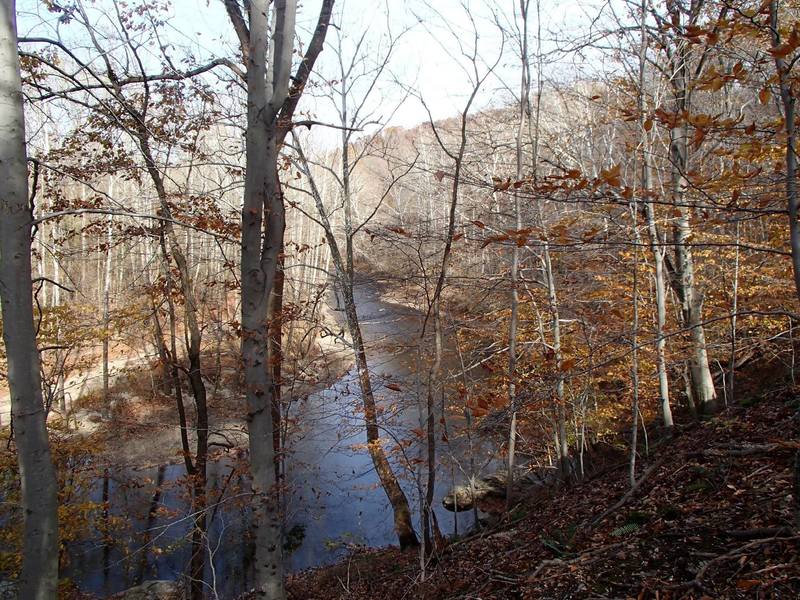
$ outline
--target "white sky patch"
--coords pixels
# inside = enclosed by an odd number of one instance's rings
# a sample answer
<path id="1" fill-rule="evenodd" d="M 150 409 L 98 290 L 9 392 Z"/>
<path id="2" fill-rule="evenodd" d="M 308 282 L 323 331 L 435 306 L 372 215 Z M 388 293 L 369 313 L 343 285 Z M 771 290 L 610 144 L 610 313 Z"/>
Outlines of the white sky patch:
<path id="1" fill-rule="evenodd" d="M 381 60 L 389 34 L 402 37 L 387 68 L 373 93 L 371 113 L 386 125 L 410 127 L 428 120 L 428 113 L 415 95 L 421 95 L 434 119 L 453 117 L 462 111 L 474 84 L 475 68 L 481 77 L 491 65 L 497 65 L 494 74 L 486 80 L 474 105 L 475 111 L 512 102 L 519 86 L 518 42 L 513 33 L 504 35 L 500 26 L 514 30 L 519 0 L 337 0 L 333 22 L 336 28 L 329 31 L 327 45 L 317 64 L 318 79 L 337 81 L 338 59 L 333 49 L 341 37 L 344 53 L 352 53 L 355 43 L 366 32 L 362 49 L 367 51 L 365 65 Z M 173 59 L 189 53 L 198 64 L 219 56 L 236 57 L 238 43 L 221 0 L 173 0 L 170 9 L 171 17 L 163 28 L 163 38 L 173 45 Z M 567 37 L 587 28 L 605 2 L 594 0 L 567 2 L 560 0 L 541 0 L 542 52 L 551 53 L 556 49 L 555 37 Z M 58 23 L 59 15 L 48 12 L 37 0 L 18 0 L 20 35 L 69 36 L 71 27 Z M 597 69 L 597 65 L 589 65 L 587 56 L 576 55 L 555 59 L 549 56 L 545 70 L 547 77 L 578 78 L 586 67 Z M 321 97 L 320 88 L 306 95 L 300 109 L 325 122 L 338 123 L 338 115 L 329 101 Z M 298 45 L 307 44 L 315 27 L 320 0 L 308 0 L 301 4 L 298 20 Z M 83 1 L 102 28 L 104 11 L 112 11 L 112 0 Z M 536 47 L 536 3 L 531 0 L 529 34 L 531 53 Z M 152 48 L 154 70 L 158 69 L 158 48 Z M 474 51 L 477 57 L 474 67 L 470 57 Z M 331 138 L 328 132 L 320 141 Z"/>

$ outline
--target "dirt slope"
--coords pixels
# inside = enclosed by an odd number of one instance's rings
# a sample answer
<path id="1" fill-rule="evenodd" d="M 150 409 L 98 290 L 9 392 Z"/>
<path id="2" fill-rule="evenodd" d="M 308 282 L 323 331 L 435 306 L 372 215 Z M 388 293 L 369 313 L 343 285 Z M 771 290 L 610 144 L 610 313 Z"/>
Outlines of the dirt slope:
<path id="1" fill-rule="evenodd" d="M 423 582 L 419 576 L 419 557 L 414 552 L 402 554 L 397 550 L 357 553 L 341 564 L 295 576 L 289 586 L 291 599 L 472 599 L 685 598 L 800 598 L 800 534 L 793 524 L 793 476 L 796 444 L 793 416 L 798 411 L 798 400 L 772 398 L 748 407 L 730 408 L 707 422 L 680 427 L 675 438 L 640 460 L 640 487 L 630 496 L 624 465 L 573 487 L 525 499 L 513 514 L 516 520 L 445 548 Z"/>

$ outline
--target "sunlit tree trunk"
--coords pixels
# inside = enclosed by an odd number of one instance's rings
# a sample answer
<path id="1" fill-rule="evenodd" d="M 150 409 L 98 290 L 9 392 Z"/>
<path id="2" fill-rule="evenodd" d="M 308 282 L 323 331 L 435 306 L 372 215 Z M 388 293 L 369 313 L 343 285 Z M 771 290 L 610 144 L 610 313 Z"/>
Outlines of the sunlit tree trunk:
<path id="1" fill-rule="evenodd" d="M 670 148 L 671 194 L 676 213 L 673 230 L 673 241 L 675 248 L 674 274 L 671 280 L 675 291 L 680 300 L 683 326 L 690 331 L 691 343 L 691 355 L 689 363 L 692 397 L 700 413 L 714 411 L 716 402 L 716 392 L 709 365 L 702 315 L 703 297 L 696 284 L 694 260 L 691 242 L 692 235 L 691 220 L 692 212 L 687 195 L 689 184 L 688 178 L 689 162 L 689 130 L 685 115 L 689 108 L 689 49 L 687 40 L 677 37 L 672 53 L 672 69 L 670 80 L 673 92 L 675 121 L 669 132 Z M 680 3 L 672 0 L 668 4 L 673 21 L 683 19 Z"/>
<path id="2" fill-rule="evenodd" d="M 656 299 L 657 334 L 656 349 L 660 404 L 664 426 L 669 430 L 674 426 L 670 401 L 669 384 L 666 366 L 666 340 L 664 335 L 666 323 L 666 286 L 664 256 L 664 251 L 660 243 L 660 237 L 653 202 L 649 195 L 652 191 L 649 136 L 646 128 L 645 105 L 645 81 L 647 52 L 649 41 L 646 22 L 647 14 L 646 0 L 643 0 L 641 8 L 641 20 L 640 25 L 641 35 L 639 55 L 639 88 L 637 100 L 641 133 L 641 187 L 642 205 L 644 210 L 651 252 L 653 257 Z"/>
<path id="3" fill-rule="evenodd" d="M 673 427 L 673 418 L 670 400 L 669 383 L 666 365 L 666 344 L 665 331 L 667 310 L 666 306 L 667 294 L 663 249 L 661 248 L 659 231 L 656 223 L 654 207 L 652 201 L 646 200 L 643 203 L 646 216 L 649 241 L 654 262 L 654 270 L 656 301 L 657 333 L 656 348 L 660 403 L 663 422 L 668 429 Z M 643 167 L 643 193 L 647 193 L 650 188 L 650 168 L 646 161 Z"/>
<path id="4" fill-rule="evenodd" d="M 56 600 L 58 584 L 58 546 L 57 483 L 55 471 L 51 458 L 41 386 L 40 359 L 36 344 L 32 300 L 31 251 L 32 208 L 29 204 L 25 136 L 17 42 L 15 0 L 3 0 L 0 4 L 0 298 L 14 429 L 22 491 L 21 506 L 24 522 L 23 555 L 18 594 L 21 600 Z"/>
<path id="5" fill-rule="evenodd" d="M 543 243 L 542 254 L 542 268 L 547 288 L 548 305 L 552 340 L 552 350 L 555 361 L 556 375 L 555 397 L 556 405 L 556 428 L 555 435 L 559 472 L 562 480 L 566 480 L 570 475 L 571 470 L 569 455 L 569 446 L 567 436 L 567 425 L 565 380 L 563 372 L 563 358 L 561 328 L 560 322 L 558 298 L 549 246 L 549 242 L 545 239 Z M 541 207 L 540 210 L 540 220 L 542 220 Z"/>

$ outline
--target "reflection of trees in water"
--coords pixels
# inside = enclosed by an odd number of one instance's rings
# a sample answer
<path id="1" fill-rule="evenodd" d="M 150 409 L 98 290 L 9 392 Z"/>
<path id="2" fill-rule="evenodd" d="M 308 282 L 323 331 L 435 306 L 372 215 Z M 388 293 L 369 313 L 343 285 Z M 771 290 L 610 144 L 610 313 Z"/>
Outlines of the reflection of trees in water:
<path id="1" fill-rule="evenodd" d="M 150 544 L 151 539 L 154 527 L 156 523 L 157 515 L 163 487 L 166 466 L 159 466 L 153 494 L 143 534 L 142 547 L 146 549 Z M 141 557 L 136 577 L 134 581 L 134 585 L 139 585 L 144 581 L 150 552 L 147 550 L 141 552 Z M 104 502 L 108 501 L 107 484 L 107 478 L 104 478 Z M 105 562 L 105 557 L 109 552 L 104 549 L 104 572 L 106 571 Z"/>
<path id="2" fill-rule="evenodd" d="M 356 545 L 381 546 L 396 542 L 391 512 L 366 449 L 359 381 L 355 372 L 350 372 L 329 388 L 293 402 L 287 421 L 286 477 L 284 485 L 287 566 L 294 571 L 331 562 Z M 186 576 L 191 554 L 191 539 L 194 529 L 191 484 L 182 465 L 167 465 L 146 470 L 113 472 L 96 481 L 96 499 L 107 503 L 107 514 L 98 514 L 98 526 L 104 522 L 111 533 L 94 538 L 94 555 L 89 547 L 75 548 L 86 554 L 70 573 L 85 591 L 109 594 L 150 579 L 180 579 Z M 393 465 L 409 498 L 415 497 L 424 446 L 412 430 L 420 427 L 420 399 L 425 392 L 416 379 L 416 348 L 409 340 L 419 325 L 415 317 L 377 300 L 374 295 L 366 294 L 358 300 L 370 349 L 369 369 L 375 385 L 379 426 Z M 250 532 L 250 500 L 246 451 L 232 451 L 209 463 L 206 515 L 207 531 L 202 537 L 207 557 L 204 579 L 224 598 L 245 591 L 253 577 L 254 541 Z M 448 442 L 444 444 L 438 467 L 448 488 L 468 472 L 462 465 L 469 455 L 470 445 L 457 434 L 464 421 L 448 411 Z M 454 532 L 456 516 L 443 510 L 441 499 L 448 490 L 438 489 L 435 504 L 444 533 Z M 461 514 L 458 528 L 471 527 L 471 515 Z M 420 508 L 414 504 L 414 518 L 417 523 Z M 477 457 L 482 452 L 474 443 Z"/>
<path id="3" fill-rule="evenodd" d="M 178 465 L 163 465 L 149 470 L 115 473 L 108 469 L 90 485 L 90 491 L 100 508 L 97 512 L 94 531 L 88 539 L 68 545 L 70 556 L 68 574 L 84 591 L 108 595 L 152 579 L 180 580 L 187 576 L 193 552 L 192 546 L 197 512 L 192 509 L 193 482 L 183 475 L 183 468 Z M 246 534 L 249 528 L 249 493 L 243 492 L 247 483 L 245 458 L 226 457 L 211 464 L 207 504 L 203 509 L 208 527 L 200 536 L 208 558 L 202 580 L 213 585 L 224 595 L 239 593 L 252 581 L 252 542 Z"/>

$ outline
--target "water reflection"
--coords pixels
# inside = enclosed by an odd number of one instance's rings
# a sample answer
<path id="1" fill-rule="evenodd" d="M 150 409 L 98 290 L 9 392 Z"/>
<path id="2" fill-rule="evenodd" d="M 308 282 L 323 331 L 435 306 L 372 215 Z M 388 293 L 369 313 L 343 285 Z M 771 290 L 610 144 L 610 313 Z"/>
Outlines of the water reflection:
<path id="1" fill-rule="evenodd" d="M 344 556 L 353 545 L 379 547 L 397 543 L 392 512 L 364 446 L 366 442 L 355 371 L 350 372 L 328 389 L 309 396 L 292 408 L 292 415 L 302 426 L 289 435 L 286 474 L 286 499 L 287 529 L 294 531 L 286 568 L 292 572 L 334 562 Z M 191 553 L 190 540 L 192 525 L 188 487 L 182 483 L 185 473 L 183 464 L 116 472 L 95 481 L 88 493 L 93 502 L 107 501 L 109 509 L 96 523 L 96 535 L 90 540 L 70 545 L 67 574 L 86 592 L 109 595 L 150 579 L 175 580 L 184 576 Z M 357 301 L 366 339 L 370 341 L 370 365 L 375 377 L 376 395 L 382 409 L 382 430 L 395 441 L 415 438 L 412 430 L 421 426 L 416 394 L 420 385 L 415 381 L 418 316 L 402 307 L 381 302 L 375 289 L 365 286 L 357 290 Z M 231 598 L 247 589 L 252 580 L 251 549 L 247 486 L 236 459 L 224 457 L 208 463 L 209 501 L 208 560 L 205 579 L 221 598 Z M 453 482 L 465 479 L 440 447 L 437 490 L 434 505 L 442 532 L 464 531 L 472 525 L 472 513 L 453 514 L 442 509 L 441 499 Z M 419 445 L 411 444 L 392 457 L 393 466 L 416 513 L 415 524 L 419 529 L 419 490 L 409 467 L 421 458 Z M 466 454 L 465 442 L 454 439 L 448 453 L 460 458 Z M 402 391 L 385 387 L 387 382 Z M 483 448 L 484 462 L 490 454 Z"/>

